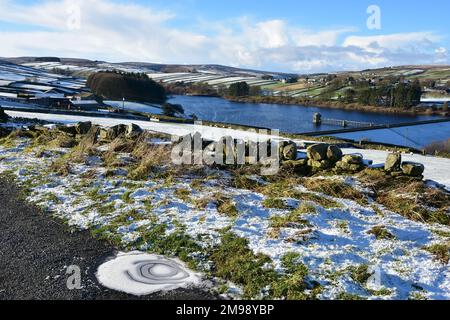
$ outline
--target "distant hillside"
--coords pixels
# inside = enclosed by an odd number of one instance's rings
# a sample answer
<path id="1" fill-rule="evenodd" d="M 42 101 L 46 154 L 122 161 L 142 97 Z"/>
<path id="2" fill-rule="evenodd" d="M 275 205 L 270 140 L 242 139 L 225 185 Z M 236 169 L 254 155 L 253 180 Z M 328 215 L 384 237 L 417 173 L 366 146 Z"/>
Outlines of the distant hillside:
<path id="1" fill-rule="evenodd" d="M 105 99 L 112 100 L 121 100 L 124 98 L 129 101 L 147 102 L 156 103 L 163 103 L 166 99 L 166 94 L 165 90 L 161 85 L 150 79 L 145 74 L 118 73 L 116 72 L 100 72 L 90 75 L 87 81 L 87 86 L 97 95 Z"/>
<path id="2" fill-rule="evenodd" d="M 270 75 L 283 77 L 295 75 L 294 74 L 281 72 L 267 71 L 250 69 L 240 68 L 233 67 L 215 64 L 203 64 L 191 65 L 169 64 L 141 63 L 143 62 L 124 62 L 119 65 L 132 67 L 136 68 L 143 67 L 151 69 L 157 72 L 169 73 L 186 72 L 207 72 L 228 74 L 257 76 L 266 74 Z"/>
<path id="3" fill-rule="evenodd" d="M 229 74 L 257 76 L 267 74 L 280 77 L 286 77 L 294 75 L 289 73 L 270 71 L 247 69 L 214 64 L 199 64 L 195 65 L 173 64 L 164 64 L 141 62 L 123 62 L 119 63 L 108 63 L 108 65 L 112 66 L 116 65 L 118 68 L 122 67 L 126 67 L 151 70 L 157 72 L 169 73 L 186 72 L 205 72 Z M 18 57 L 2 58 L 0 57 L 1 60 L 17 64 L 22 64 L 57 61 L 58 58 L 62 64 L 89 67 L 99 67 L 108 62 L 102 61 L 97 61 L 86 59 L 75 58 L 41 57 Z"/>
<path id="4" fill-rule="evenodd" d="M 16 64 L 42 63 L 43 62 L 59 62 L 63 64 L 82 66 L 86 66 L 94 67 L 99 64 L 104 62 L 100 61 L 94 61 L 86 59 L 74 58 L 70 58 L 48 57 L 10 57 L 6 58 L 0 57 L 0 60 Z"/>

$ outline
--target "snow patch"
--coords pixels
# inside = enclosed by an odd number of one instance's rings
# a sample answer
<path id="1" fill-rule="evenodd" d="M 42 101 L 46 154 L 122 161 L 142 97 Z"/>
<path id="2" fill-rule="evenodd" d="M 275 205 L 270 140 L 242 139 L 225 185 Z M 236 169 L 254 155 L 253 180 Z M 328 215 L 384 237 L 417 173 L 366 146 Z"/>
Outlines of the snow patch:
<path id="1" fill-rule="evenodd" d="M 99 267 L 96 275 L 99 282 L 106 287 L 115 290 L 138 296 L 148 295 L 160 291 L 165 291 L 194 286 L 198 286 L 202 283 L 200 274 L 190 271 L 179 259 L 169 259 L 161 256 L 134 251 L 129 253 L 119 252 L 115 258 L 106 262 Z"/>

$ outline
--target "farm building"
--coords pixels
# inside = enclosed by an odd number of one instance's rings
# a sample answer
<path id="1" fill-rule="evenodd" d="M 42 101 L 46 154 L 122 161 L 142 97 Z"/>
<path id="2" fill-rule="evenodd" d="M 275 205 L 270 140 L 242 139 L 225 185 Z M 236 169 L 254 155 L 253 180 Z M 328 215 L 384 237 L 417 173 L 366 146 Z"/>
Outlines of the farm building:
<path id="1" fill-rule="evenodd" d="M 52 108 L 63 109 L 69 109 L 70 103 L 69 99 L 65 97 L 50 95 L 41 95 L 40 97 L 36 96 L 28 99 L 29 102 L 34 104 L 48 107 Z"/>
<path id="2" fill-rule="evenodd" d="M 95 100 L 72 100 L 71 102 L 70 100 L 71 107 L 70 109 L 80 110 L 87 111 L 97 111 L 100 106 L 100 104 Z"/>

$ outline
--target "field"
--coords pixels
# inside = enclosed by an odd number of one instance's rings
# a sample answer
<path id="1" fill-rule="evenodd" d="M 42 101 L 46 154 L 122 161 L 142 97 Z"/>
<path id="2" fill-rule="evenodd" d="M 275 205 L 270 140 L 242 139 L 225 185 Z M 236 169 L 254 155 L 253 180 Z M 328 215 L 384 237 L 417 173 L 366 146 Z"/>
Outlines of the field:
<path id="1" fill-rule="evenodd" d="M 449 249 L 450 229 L 448 215 L 449 194 L 436 186 L 436 182 L 404 179 L 394 180 L 379 170 L 379 159 L 386 156 L 385 152 L 363 149 L 368 160 L 376 160 L 372 167 L 354 175 L 326 173 L 319 173 L 312 177 L 297 175 L 265 177 L 252 167 L 234 168 L 217 168 L 205 166 L 178 166 L 171 164 L 169 156 L 171 145 L 169 136 L 149 131 L 132 140 L 120 137 L 112 141 L 94 139 L 91 133 L 76 138 L 74 148 L 63 147 L 68 137 L 51 125 L 34 132 L 18 132 L 0 141 L 0 173 L 10 177 L 24 189 L 26 199 L 73 228 L 89 230 L 97 237 L 124 251 L 137 250 L 181 259 L 191 269 L 201 274 L 207 290 L 232 298 L 333 299 L 450 299 Z M 444 169 L 447 159 L 431 158 L 424 162 L 428 170 L 425 176 L 450 188 L 450 183 Z M 343 150 L 352 154 L 356 150 Z"/>
<path id="2" fill-rule="evenodd" d="M 340 96 L 344 96 L 347 89 L 357 89 L 350 84 L 346 84 L 346 79 L 352 78 L 356 80 L 363 79 L 374 81 L 382 80 L 388 77 L 402 77 L 406 80 L 434 80 L 438 85 L 445 86 L 450 79 L 450 68 L 446 66 L 408 66 L 366 70 L 358 72 L 352 71 L 326 74 L 306 75 L 294 75 L 300 79 L 297 83 L 286 83 L 282 80 L 294 76 L 287 74 L 240 69 L 222 66 L 208 65 L 163 65 L 140 63 L 116 63 L 70 60 L 62 60 L 58 62 L 34 62 L 26 61 L 22 62 L 25 67 L 41 70 L 48 74 L 53 72 L 76 77 L 87 78 L 91 73 L 108 70 L 117 70 L 128 72 L 146 73 L 152 79 L 167 85 L 181 83 L 185 85 L 202 84 L 207 84 L 216 89 L 229 86 L 234 83 L 245 82 L 252 86 L 260 86 L 265 95 L 323 100 L 337 100 Z M 436 103 L 435 98 L 441 98 L 449 99 L 449 95 L 441 90 L 429 90 L 424 97 Z M 330 88 L 330 76 L 339 78 L 344 80 L 344 84 L 337 88 Z M 267 76 L 272 76 L 272 79 L 265 80 Z"/>

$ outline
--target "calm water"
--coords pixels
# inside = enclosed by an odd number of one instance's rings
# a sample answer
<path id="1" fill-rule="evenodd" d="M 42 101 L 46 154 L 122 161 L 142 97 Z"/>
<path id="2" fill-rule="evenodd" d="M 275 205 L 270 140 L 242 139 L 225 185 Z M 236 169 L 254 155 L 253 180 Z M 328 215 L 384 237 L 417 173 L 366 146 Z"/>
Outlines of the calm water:
<path id="1" fill-rule="evenodd" d="M 296 133 L 334 129 L 338 129 L 341 127 L 326 125 L 322 125 L 318 128 L 312 124 L 313 114 L 317 112 L 321 113 L 324 118 L 330 118 L 369 122 L 381 124 L 407 122 L 417 120 L 424 120 L 435 118 L 431 116 L 414 116 L 378 114 L 313 107 L 267 104 L 236 103 L 219 98 L 203 97 L 181 96 L 174 96 L 168 101 L 171 103 L 182 104 L 186 115 L 194 114 L 201 120 L 205 120 L 231 123 L 276 129 L 289 133 Z"/>
<path id="2" fill-rule="evenodd" d="M 418 149 L 422 149 L 431 143 L 434 142 L 444 141 L 450 138 L 450 122 L 444 122 L 442 123 L 437 123 L 413 126 L 385 129 L 336 134 L 336 137 L 344 138 L 358 141 L 361 140 L 365 140 L 375 142 L 384 142 L 392 144 L 410 147 Z"/>

